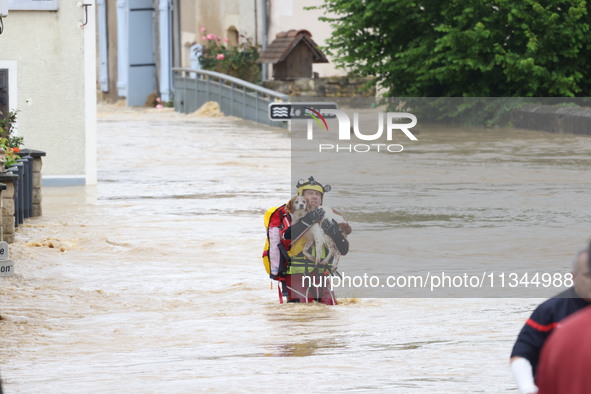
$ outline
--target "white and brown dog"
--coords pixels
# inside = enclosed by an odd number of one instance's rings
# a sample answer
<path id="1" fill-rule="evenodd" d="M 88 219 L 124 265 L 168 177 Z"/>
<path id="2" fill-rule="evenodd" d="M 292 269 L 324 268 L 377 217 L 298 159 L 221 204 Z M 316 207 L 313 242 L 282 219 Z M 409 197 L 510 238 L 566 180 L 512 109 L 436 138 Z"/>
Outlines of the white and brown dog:
<path id="1" fill-rule="evenodd" d="M 332 238 L 326 234 L 319 223 L 315 223 L 306 230 L 301 236 L 306 238 L 305 245 L 303 249 L 303 254 L 317 265 L 325 265 L 332 261 L 333 271 L 337 266 L 340 258 L 340 254 Z M 302 196 L 295 196 L 286 204 L 286 210 L 290 213 L 293 225 L 298 222 L 311 210 L 307 199 Z M 334 219 L 338 224 L 341 231 L 345 237 L 351 233 L 351 227 L 341 214 L 326 206 L 322 206 L 325 212 L 324 217 L 321 222 L 325 220 L 331 221 Z M 326 245 L 328 253 L 323 260 L 321 256 L 322 247 Z M 311 253 L 311 249 L 313 245 L 317 252 L 315 257 Z"/>
<path id="2" fill-rule="evenodd" d="M 298 222 L 310 211 L 309 204 L 307 198 L 300 196 L 294 196 L 286 205 L 286 211 L 290 214 L 293 225 Z"/>

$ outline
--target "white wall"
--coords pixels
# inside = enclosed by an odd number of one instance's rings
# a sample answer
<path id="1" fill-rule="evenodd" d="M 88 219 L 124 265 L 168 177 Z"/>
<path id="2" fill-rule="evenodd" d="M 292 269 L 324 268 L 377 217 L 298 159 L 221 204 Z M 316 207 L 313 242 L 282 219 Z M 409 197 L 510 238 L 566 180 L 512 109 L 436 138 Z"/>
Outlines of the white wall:
<path id="1" fill-rule="evenodd" d="M 24 147 L 45 151 L 48 155 L 44 158 L 43 175 L 45 184 L 91 184 L 96 182 L 96 106 L 95 13 L 94 0 L 84 1 L 93 5 L 88 8 L 88 24 L 82 28 L 78 26 L 84 19 L 84 8 L 78 6 L 75 0 L 59 0 L 59 11 L 9 11 L 8 17 L 4 18 L 4 31 L 0 38 L 0 62 L 10 62 L 17 70 L 16 87 L 11 78 L 10 91 L 18 90 L 16 103 L 10 102 L 11 107 L 18 109 L 18 131 L 24 138 Z"/>

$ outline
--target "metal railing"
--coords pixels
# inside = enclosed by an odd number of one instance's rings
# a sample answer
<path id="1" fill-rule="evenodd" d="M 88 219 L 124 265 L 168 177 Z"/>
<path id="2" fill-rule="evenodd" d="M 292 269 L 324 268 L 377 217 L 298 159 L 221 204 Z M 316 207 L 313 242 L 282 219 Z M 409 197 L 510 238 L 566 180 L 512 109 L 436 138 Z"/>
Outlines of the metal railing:
<path id="1" fill-rule="evenodd" d="M 228 75 L 210 71 L 185 68 L 173 68 L 174 76 L 173 80 L 174 100 L 174 106 L 176 111 L 184 113 L 191 113 L 198 109 L 206 102 L 213 101 L 219 103 L 221 111 L 228 116 L 234 116 L 264 124 L 276 126 L 280 126 L 284 123 L 269 120 L 268 107 L 271 102 L 289 101 L 289 96 L 245 81 Z"/>

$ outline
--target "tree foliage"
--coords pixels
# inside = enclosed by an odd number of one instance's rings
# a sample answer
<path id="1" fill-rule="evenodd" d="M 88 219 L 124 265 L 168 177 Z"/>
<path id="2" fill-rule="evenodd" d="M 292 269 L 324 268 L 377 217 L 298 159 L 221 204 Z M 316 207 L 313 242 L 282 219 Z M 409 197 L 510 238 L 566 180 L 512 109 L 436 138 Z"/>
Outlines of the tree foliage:
<path id="1" fill-rule="evenodd" d="M 390 96 L 440 97 L 455 96 L 476 97 L 591 96 L 591 1 L 579 0 L 450 0 L 324 0 L 323 8 L 328 16 L 320 19 L 330 22 L 333 28 L 333 35 L 328 41 L 327 52 L 336 58 L 337 65 L 359 76 L 375 76 L 377 84 L 387 90 Z"/>

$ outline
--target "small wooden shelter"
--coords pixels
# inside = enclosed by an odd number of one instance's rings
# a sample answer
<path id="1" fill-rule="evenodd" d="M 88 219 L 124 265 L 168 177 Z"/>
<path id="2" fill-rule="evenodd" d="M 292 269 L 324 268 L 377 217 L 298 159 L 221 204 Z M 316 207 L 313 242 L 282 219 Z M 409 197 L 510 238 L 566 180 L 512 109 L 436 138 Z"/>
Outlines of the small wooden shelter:
<path id="1" fill-rule="evenodd" d="M 290 31 L 281 32 L 276 35 L 276 39 L 268 46 L 259 59 L 259 63 L 269 63 L 273 64 L 273 78 L 277 80 L 289 80 L 301 78 L 310 78 L 313 76 L 312 63 L 328 63 L 327 59 L 316 43 L 311 38 L 311 33 L 306 30 L 288 30 Z"/>

